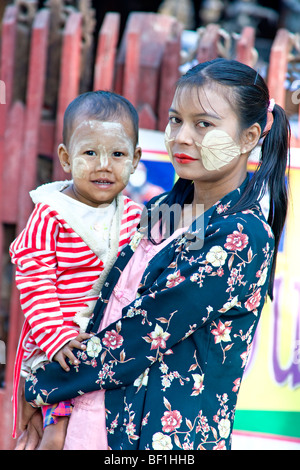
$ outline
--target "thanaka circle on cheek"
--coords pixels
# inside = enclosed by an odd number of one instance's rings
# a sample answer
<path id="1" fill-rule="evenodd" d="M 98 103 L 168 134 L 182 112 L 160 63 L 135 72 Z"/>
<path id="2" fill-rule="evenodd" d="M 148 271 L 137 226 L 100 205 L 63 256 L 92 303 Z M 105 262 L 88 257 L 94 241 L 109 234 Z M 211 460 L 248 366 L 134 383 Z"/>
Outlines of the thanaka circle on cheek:
<path id="1" fill-rule="evenodd" d="M 172 154 L 170 146 L 170 142 L 174 141 L 176 139 L 170 137 L 171 133 L 171 127 L 169 122 L 167 126 L 166 126 L 164 139 L 167 152 L 170 158 L 172 158 Z"/>
<path id="2" fill-rule="evenodd" d="M 81 179 L 85 177 L 87 171 L 90 171 L 90 168 L 85 158 L 81 157 L 75 157 L 72 161 L 72 167 L 71 172 L 72 170 L 72 176 L 77 178 Z"/>
<path id="3" fill-rule="evenodd" d="M 131 174 L 133 173 L 134 169 L 132 161 L 132 159 L 128 158 L 124 163 L 123 169 L 122 170 L 121 177 L 122 181 L 125 186 L 128 184 L 130 177 Z"/>
<path id="4" fill-rule="evenodd" d="M 227 132 L 220 130 L 215 129 L 206 133 L 201 143 L 195 141 L 195 145 L 200 149 L 200 153 L 202 160 L 203 165 L 205 169 L 210 171 L 214 170 L 218 170 L 224 166 L 230 163 L 234 158 L 238 158 L 241 154 L 241 149 Z"/>

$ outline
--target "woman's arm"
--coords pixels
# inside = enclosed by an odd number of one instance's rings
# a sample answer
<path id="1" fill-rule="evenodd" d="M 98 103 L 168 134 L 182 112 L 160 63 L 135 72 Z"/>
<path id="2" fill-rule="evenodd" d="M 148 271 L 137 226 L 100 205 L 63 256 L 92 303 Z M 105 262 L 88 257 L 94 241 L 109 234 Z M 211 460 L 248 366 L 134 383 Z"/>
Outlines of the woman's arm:
<path id="1" fill-rule="evenodd" d="M 112 389 L 130 384 L 148 367 L 156 361 L 164 354 L 172 354 L 172 348 L 202 326 L 213 321 L 230 310 L 230 313 L 255 315 L 264 302 L 268 278 L 268 271 L 271 263 L 273 242 L 259 220 L 251 216 L 237 222 L 234 218 L 222 219 L 222 223 L 213 227 L 201 250 L 189 252 L 179 244 L 175 257 L 164 270 L 160 270 L 155 283 L 141 290 L 142 296 L 123 309 L 123 318 L 105 329 L 88 341 L 86 353 L 77 353 L 80 364 L 72 367 L 67 374 L 54 364 L 47 365 L 44 370 L 40 370 L 27 381 L 25 398 L 38 404 L 42 402 L 53 403 L 98 389 Z"/>

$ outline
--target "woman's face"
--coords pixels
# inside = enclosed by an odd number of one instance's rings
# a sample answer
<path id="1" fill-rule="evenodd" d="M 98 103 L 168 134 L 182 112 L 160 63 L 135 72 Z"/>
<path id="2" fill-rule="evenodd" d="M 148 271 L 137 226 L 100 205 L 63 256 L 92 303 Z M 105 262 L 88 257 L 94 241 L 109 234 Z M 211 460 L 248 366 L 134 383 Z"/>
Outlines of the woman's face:
<path id="1" fill-rule="evenodd" d="M 165 140 L 168 152 L 176 172 L 180 177 L 196 181 L 217 181 L 237 171 L 246 173 L 247 158 L 240 155 L 244 152 L 238 118 L 230 103 L 230 96 L 225 99 L 227 88 L 217 85 L 206 85 L 200 88 L 195 87 L 191 88 L 186 87 L 176 92 L 169 112 L 169 123 L 166 129 Z"/>

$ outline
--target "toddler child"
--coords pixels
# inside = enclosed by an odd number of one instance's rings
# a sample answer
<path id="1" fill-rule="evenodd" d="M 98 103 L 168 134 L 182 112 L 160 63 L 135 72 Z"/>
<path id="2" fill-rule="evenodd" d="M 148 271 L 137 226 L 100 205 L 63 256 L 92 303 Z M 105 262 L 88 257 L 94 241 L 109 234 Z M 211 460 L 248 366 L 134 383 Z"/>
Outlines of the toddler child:
<path id="1" fill-rule="evenodd" d="M 82 94 L 69 104 L 64 117 L 63 142 L 58 148 L 59 160 L 65 172 L 72 174 L 72 180 L 45 184 L 30 193 L 35 206 L 26 227 L 11 245 L 10 250 L 11 259 L 16 266 L 16 283 L 20 293 L 20 301 L 25 316 L 25 320 L 19 343 L 15 368 L 14 404 L 16 420 L 17 391 L 20 375 L 24 376 L 40 367 L 48 361 L 57 361 L 67 372 L 68 368 L 67 359 L 76 365 L 76 359 L 72 352 L 73 348 L 86 348 L 80 343 L 90 336 L 84 332 L 91 316 L 101 288 L 109 271 L 123 247 L 129 243 L 140 220 L 141 207 L 122 194 L 141 157 L 141 150 L 138 146 L 138 116 L 135 109 L 128 100 L 112 92 L 98 91 Z M 70 402 L 64 402 L 50 407 L 43 407 L 44 433 L 39 449 L 63 449 L 66 428 L 72 407 Z"/>

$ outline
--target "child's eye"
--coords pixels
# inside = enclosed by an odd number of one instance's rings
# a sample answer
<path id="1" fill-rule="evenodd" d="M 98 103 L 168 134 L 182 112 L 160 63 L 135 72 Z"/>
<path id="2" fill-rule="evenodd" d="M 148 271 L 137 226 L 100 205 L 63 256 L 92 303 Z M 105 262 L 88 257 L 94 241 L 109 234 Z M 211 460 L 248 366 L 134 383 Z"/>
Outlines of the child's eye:
<path id="1" fill-rule="evenodd" d="M 179 124 L 181 122 L 180 118 L 179 118 L 175 116 L 169 116 L 169 122 L 172 124 Z"/>
<path id="2" fill-rule="evenodd" d="M 96 154 L 96 152 L 91 150 L 88 150 L 83 153 L 86 155 L 91 156 L 95 156 Z"/>
<path id="3" fill-rule="evenodd" d="M 113 154 L 114 157 L 119 157 L 124 156 L 124 153 L 120 151 L 117 151 L 113 152 Z"/>

